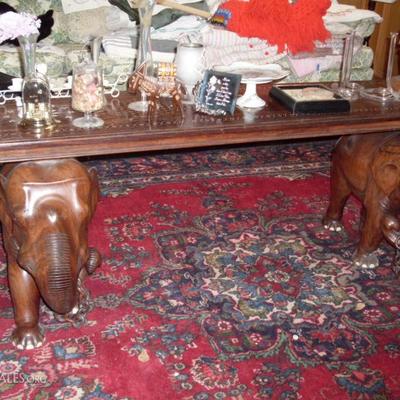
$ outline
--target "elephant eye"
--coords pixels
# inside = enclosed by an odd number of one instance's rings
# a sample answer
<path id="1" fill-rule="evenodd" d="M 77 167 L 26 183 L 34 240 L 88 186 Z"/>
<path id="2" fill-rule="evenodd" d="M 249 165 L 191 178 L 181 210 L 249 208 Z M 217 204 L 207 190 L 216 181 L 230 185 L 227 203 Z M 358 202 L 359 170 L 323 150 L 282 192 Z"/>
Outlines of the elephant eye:
<path id="1" fill-rule="evenodd" d="M 19 210 L 17 211 L 14 210 L 11 217 L 13 222 L 18 225 L 23 225 L 23 221 L 27 220 L 24 217 L 24 212 Z"/>

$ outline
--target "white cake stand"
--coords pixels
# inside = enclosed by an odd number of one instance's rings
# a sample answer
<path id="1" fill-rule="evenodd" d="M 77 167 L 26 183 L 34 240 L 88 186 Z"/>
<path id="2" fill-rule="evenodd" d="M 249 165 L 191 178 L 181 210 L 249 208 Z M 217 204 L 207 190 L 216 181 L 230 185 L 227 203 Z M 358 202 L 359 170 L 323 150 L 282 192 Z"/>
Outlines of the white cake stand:
<path id="1" fill-rule="evenodd" d="M 258 65 L 246 62 L 237 62 L 227 66 L 220 66 L 213 68 L 218 71 L 234 73 L 242 75 L 241 82 L 242 83 L 246 84 L 245 93 L 237 100 L 236 104 L 241 108 L 260 108 L 265 106 L 266 102 L 257 95 L 257 84 L 269 83 L 270 82 L 281 79 L 288 75 L 290 71 L 284 70 L 279 64 L 272 64 Z"/>
<path id="2" fill-rule="evenodd" d="M 244 108 L 260 108 L 265 106 L 266 102 L 261 98 L 257 95 L 257 90 L 256 86 L 258 82 L 254 81 L 248 80 L 245 82 L 241 82 L 246 84 L 246 86 L 245 93 L 239 98 L 238 99 L 236 103 L 239 107 Z"/>

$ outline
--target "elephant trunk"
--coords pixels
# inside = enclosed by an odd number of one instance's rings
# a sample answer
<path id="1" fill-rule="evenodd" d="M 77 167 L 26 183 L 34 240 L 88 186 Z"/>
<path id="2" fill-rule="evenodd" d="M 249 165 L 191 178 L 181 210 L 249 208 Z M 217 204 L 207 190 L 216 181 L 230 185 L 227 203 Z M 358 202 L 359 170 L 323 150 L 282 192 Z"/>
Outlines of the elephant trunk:
<path id="1" fill-rule="evenodd" d="M 46 263 L 48 267 L 47 276 L 47 289 L 41 290 L 42 295 L 48 305 L 56 312 L 61 314 L 65 314 L 71 311 L 76 304 L 77 300 L 77 294 L 76 285 L 74 285 L 72 273 L 73 269 L 71 255 L 71 248 L 69 235 L 61 233 L 51 233 L 46 238 L 45 247 Z"/>

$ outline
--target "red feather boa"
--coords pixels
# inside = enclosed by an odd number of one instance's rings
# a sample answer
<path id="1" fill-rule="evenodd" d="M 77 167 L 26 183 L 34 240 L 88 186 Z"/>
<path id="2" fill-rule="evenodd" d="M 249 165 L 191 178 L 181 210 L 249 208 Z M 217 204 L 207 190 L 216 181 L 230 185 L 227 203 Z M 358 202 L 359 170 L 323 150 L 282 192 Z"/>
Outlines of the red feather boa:
<path id="1" fill-rule="evenodd" d="M 228 0 L 221 5 L 221 10 L 227 10 L 230 15 L 227 21 L 226 28 L 235 32 L 241 36 L 248 37 L 257 37 L 265 40 L 272 45 L 277 45 L 280 52 L 288 49 L 292 54 L 304 51 L 312 51 L 314 48 L 314 40 L 324 41 L 330 37 L 330 33 L 325 28 L 322 18 L 331 4 L 331 0 L 297 0 L 295 4 L 291 4 L 286 0 L 251 0 L 247 1 L 233 0 Z"/>

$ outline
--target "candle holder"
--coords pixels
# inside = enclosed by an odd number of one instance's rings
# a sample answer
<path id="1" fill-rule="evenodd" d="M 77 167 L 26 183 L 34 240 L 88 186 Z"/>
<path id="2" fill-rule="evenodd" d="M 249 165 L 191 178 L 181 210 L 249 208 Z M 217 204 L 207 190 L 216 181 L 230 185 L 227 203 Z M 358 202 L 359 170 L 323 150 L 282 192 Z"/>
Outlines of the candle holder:
<path id="1" fill-rule="evenodd" d="M 193 42 L 185 43 L 183 42 L 178 45 L 175 61 L 176 67 L 176 77 L 186 86 L 186 94 L 184 100 L 185 103 L 194 103 L 193 90 L 196 84 L 202 79 L 203 73 L 203 66 L 202 59 L 204 51 L 204 48 L 202 44 Z"/>

